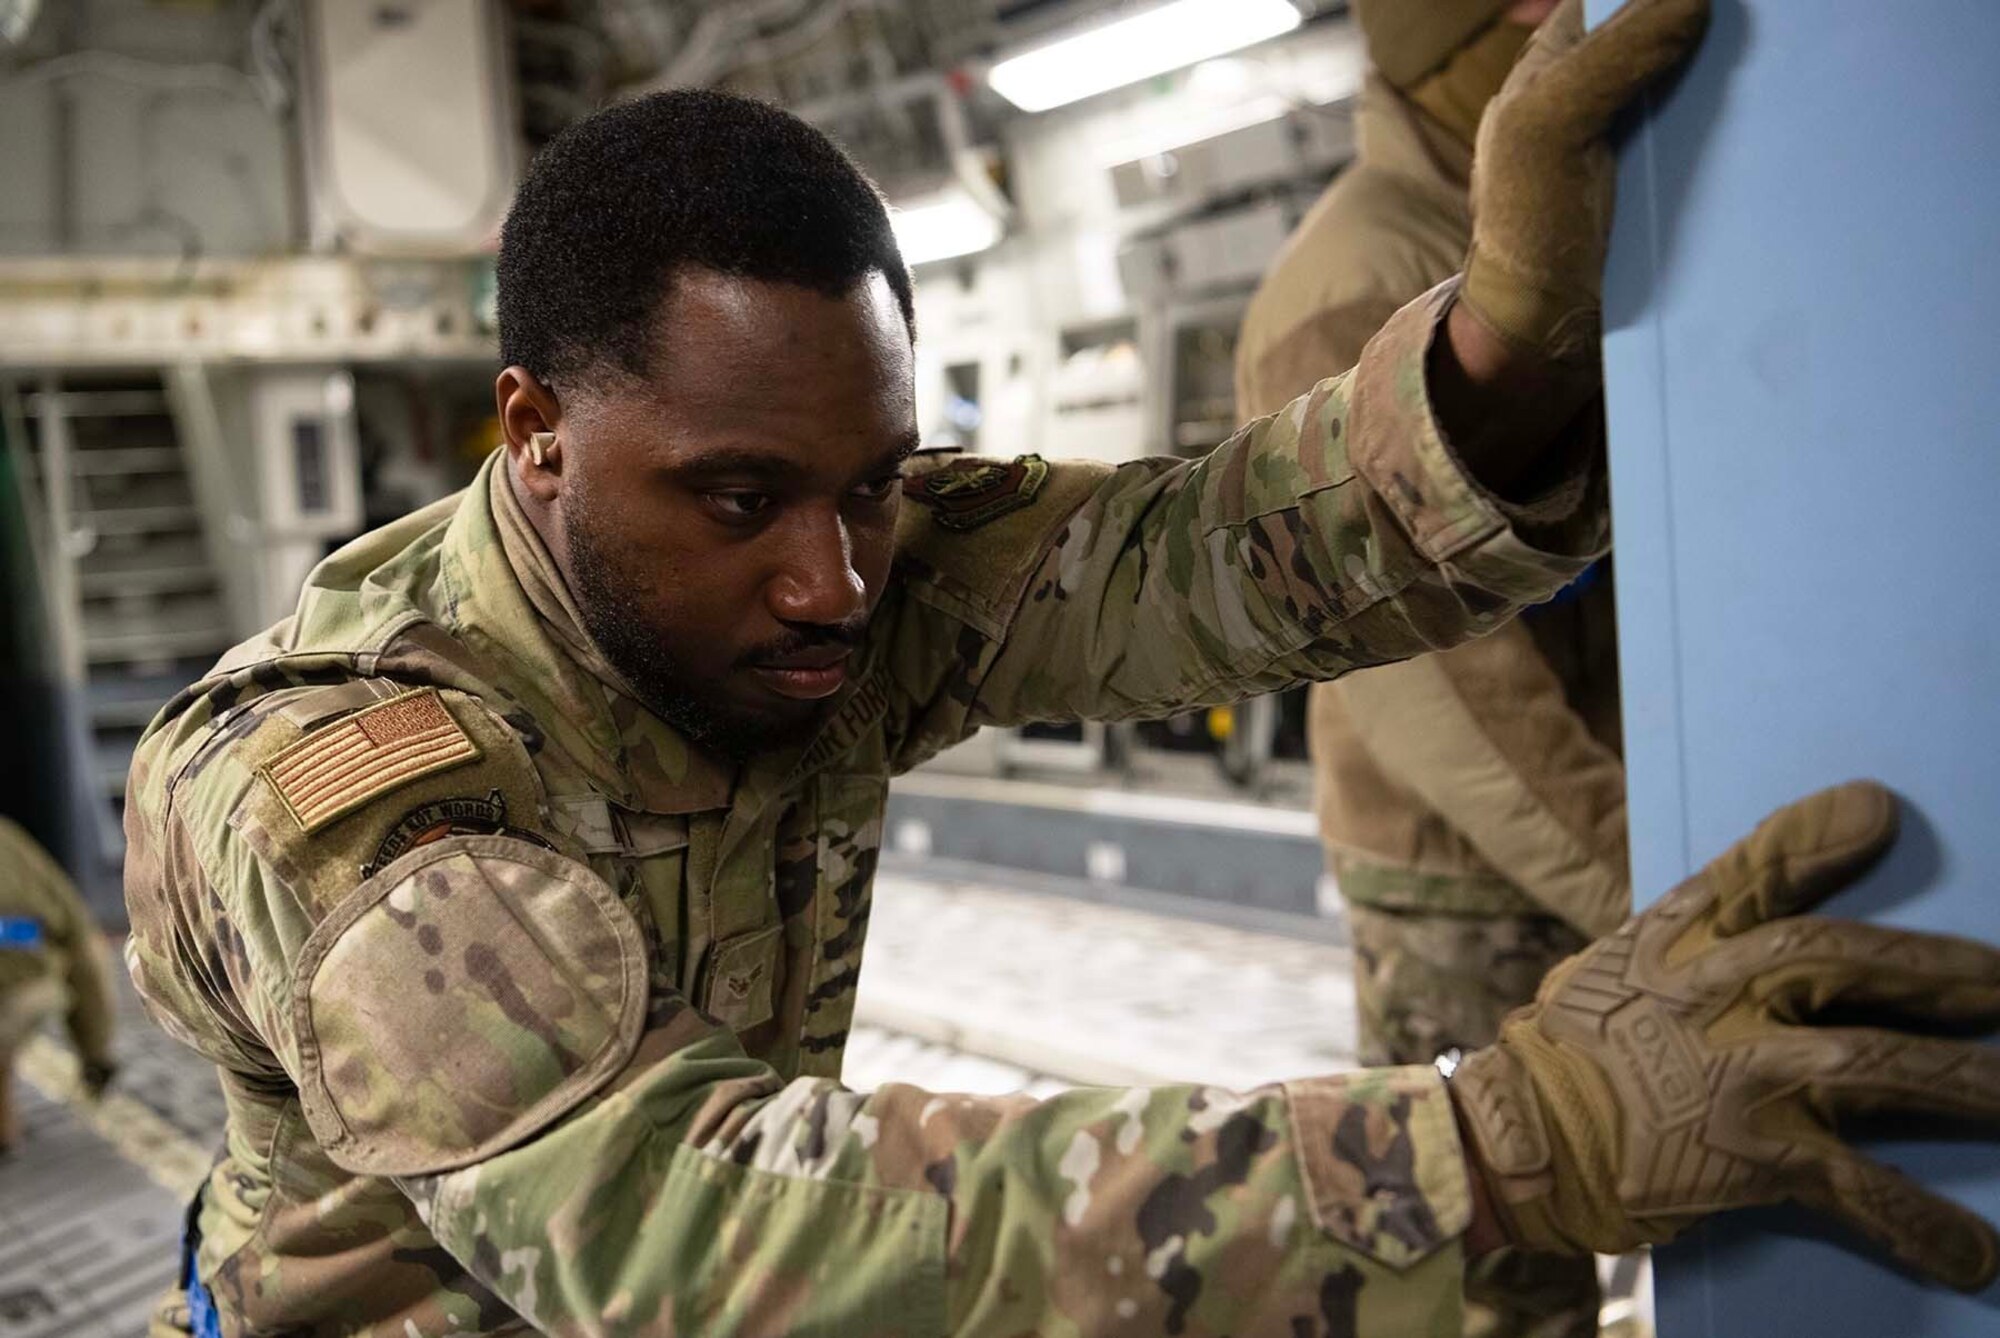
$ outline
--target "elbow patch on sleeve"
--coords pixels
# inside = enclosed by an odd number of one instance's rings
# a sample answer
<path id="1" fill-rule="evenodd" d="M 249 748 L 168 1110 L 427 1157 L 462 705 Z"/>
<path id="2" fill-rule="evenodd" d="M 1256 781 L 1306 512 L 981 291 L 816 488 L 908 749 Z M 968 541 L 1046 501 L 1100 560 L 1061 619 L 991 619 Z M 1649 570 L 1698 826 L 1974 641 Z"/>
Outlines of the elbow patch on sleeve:
<path id="1" fill-rule="evenodd" d="M 648 955 L 637 925 L 611 888 L 584 865 L 514 836 L 449 836 L 406 853 L 369 878 L 307 939 L 298 962 L 293 993 L 302 1107 L 316 1138 L 336 1163 L 358 1174 L 427 1176 L 473 1164 L 530 1138 L 601 1089 L 631 1059 L 644 1026 Z"/>

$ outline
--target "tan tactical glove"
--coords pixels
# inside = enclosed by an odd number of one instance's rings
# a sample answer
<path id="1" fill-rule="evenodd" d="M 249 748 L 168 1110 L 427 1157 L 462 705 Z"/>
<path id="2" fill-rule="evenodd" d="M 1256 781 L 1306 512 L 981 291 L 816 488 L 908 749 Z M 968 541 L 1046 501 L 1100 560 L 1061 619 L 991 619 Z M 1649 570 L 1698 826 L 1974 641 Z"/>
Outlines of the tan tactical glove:
<path id="1" fill-rule="evenodd" d="M 1460 298 L 1484 324 L 1514 346 L 1560 361 L 1593 355 L 1599 332 L 1602 272 L 1612 212 L 1615 162 L 1606 138 L 1613 116 L 1693 50 L 1707 22 L 1709 0 L 1632 0 L 1598 28 L 1585 35 L 1582 0 L 1565 0 L 1539 30 L 1482 117 L 1476 141 L 1472 186 L 1474 234 Z"/>
<path id="2" fill-rule="evenodd" d="M 2000 1242 L 1982 1219 L 1851 1150 L 1833 1129 L 1836 1114 L 1886 1111 L 1970 1120 L 1985 1129 L 2000 1125 L 2000 1052 L 1975 1043 L 1871 1027 L 1809 1025 L 1822 1015 L 1963 1034 L 2000 1027 L 2000 953 L 1974 942 L 1844 921 L 1795 917 L 1861 873 L 1893 840 L 1896 802 L 1882 786 L 1856 781 L 1791 804 L 1648 911 L 1550 973 L 1534 1003 L 1509 1015 L 1496 1045 L 1467 1058 L 1450 1081 L 1477 1165 L 1511 1242 L 1533 1251 L 1617 1253 L 1668 1239 L 1690 1222 L 1717 1210 L 1794 1200 L 1843 1219 L 1915 1269 L 1963 1290 L 1984 1287 L 2000 1265 Z"/>

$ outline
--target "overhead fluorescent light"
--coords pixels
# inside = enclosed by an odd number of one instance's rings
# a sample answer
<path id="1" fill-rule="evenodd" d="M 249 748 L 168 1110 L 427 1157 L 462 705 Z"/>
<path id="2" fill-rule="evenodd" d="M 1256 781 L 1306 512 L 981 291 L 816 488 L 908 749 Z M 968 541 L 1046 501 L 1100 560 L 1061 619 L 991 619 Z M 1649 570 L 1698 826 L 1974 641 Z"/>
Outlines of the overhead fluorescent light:
<path id="1" fill-rule="evenodd" d="M 994 65 L 987 78 L 994 89 L 1021 109 L 1032 112 L 1043 111 L 1234 51 L 1292 30 L 1301 23 L 1301 14 L 1290 0 L 1175 0 L 1156 8 L 1028 50 Z"/>
<path id="2" fill-rule="evenodd" d="M 1003 229 L 1001 221 L 962 190 L 953 190 L 906 207 L 891 207 L 890 220 L 905 263 L 911 266 L 973 254 L 988 249 L 1000 240 Z"/>

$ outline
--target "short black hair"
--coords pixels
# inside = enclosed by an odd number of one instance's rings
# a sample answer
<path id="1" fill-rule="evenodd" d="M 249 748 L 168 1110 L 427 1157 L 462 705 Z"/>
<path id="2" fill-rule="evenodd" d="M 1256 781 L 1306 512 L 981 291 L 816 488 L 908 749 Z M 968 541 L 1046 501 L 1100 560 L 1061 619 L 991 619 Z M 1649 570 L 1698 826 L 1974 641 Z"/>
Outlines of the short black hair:
<path id="1" fill-rule="evenodd" d="M 497 263 L 498 319 L 502 358 L 553 384 L 613 366 L 641 376 L 648 370 L 655 314 L 676 272 L 694 266 L 761 281 L 791 283 L 839 298 L 876 270 L 884 274 L 914 336 L 913 290 L 879 190 L 826 135 L 787 111 L 755 100 L 708 90 L 676 90 L 647 96 L 597 111 L 568 127 L 538 153 L 524 176 L 504 224 Z"/>

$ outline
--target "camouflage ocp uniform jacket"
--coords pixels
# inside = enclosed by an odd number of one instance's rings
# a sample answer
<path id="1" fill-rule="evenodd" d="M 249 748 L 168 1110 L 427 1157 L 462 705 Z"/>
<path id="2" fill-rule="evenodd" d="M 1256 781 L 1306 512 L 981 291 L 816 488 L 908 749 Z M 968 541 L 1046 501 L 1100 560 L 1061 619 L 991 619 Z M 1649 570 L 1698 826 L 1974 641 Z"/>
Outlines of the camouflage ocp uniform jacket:
<path id="1" fill-rule="evenodd" d="M 1310 1079 L 1239 1094 L 1195 1086 L 1079 1091 L 1040 1102 L 839 1086 L 889 777 L 985 723 L 1136 715 L 1219 701 L 1458 640 L 1565 583 L 1606 541 L 1601 464 L 1584 440 L 1567 483 L 1537 508 L 1504 508 L 1464 475 L 1432 422 L 1422 373 L 1443 296 L 1405 311 L 1349 377 L 1328 381 L 1202 461 L 1101 467 L 964 460 L 910 480 L 895 574 L 830 718 L 811 745 L 724 772 L 637 704 L 591 646 L 494 461 L 469 491 L 360 539 L 316 570 L 294 616 L 234 651 L 165 710 L 139 749 L 129 791 L 131 970 L 162 1025 L 218 1064 L 229 1102 L 227 1149 L 203 1196 L 199 1266 L 232 1334 L 650 1333 L 687 1335 L 1456 1334 L 1468 1187 L 1447 1094 L 1427 1068 Z"/>

